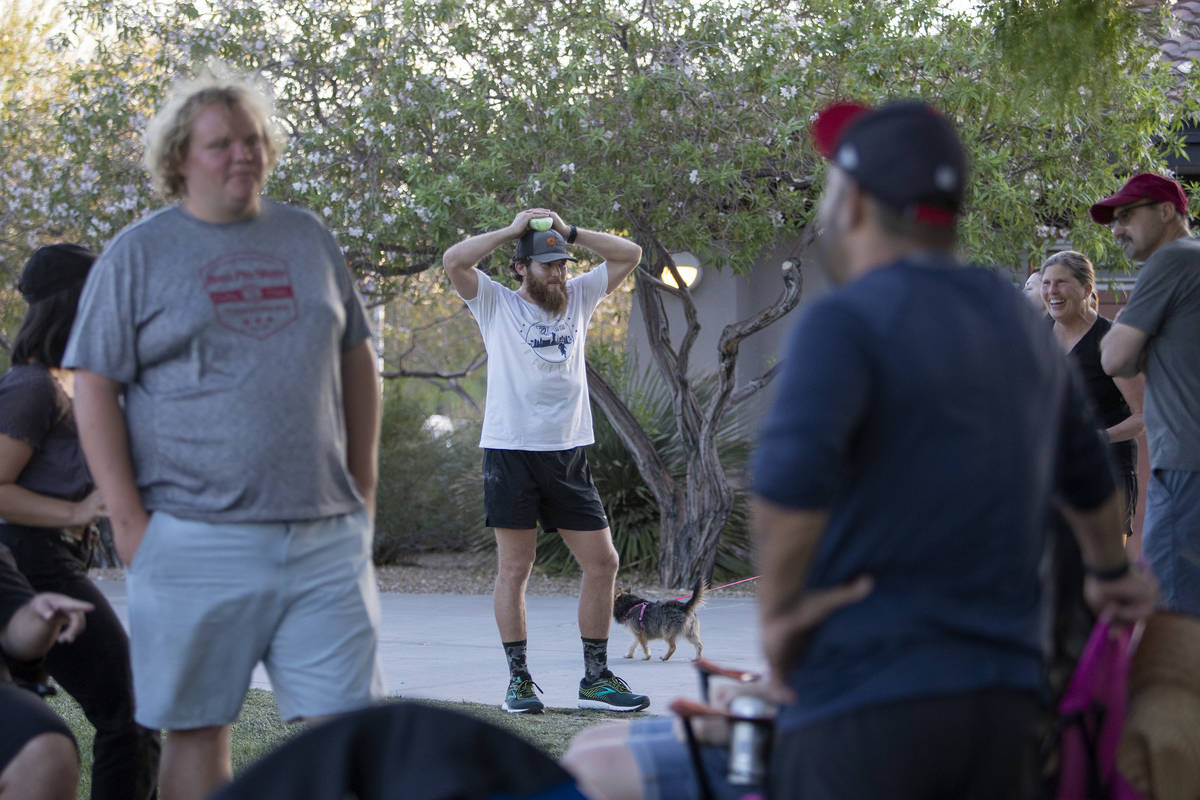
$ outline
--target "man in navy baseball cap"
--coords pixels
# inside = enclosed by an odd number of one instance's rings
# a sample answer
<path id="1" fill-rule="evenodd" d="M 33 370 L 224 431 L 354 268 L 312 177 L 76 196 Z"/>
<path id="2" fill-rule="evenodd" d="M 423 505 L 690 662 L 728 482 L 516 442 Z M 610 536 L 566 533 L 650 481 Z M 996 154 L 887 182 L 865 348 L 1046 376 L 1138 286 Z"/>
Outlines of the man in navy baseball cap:
<path id="1" fill-rule="evenodd" d="M 965 203 L 968 169 L 965 151 L 953 126 L 933 107 L 921 101 L 899 101 L 874 109 L 852 102 L 835 102 L 819 112 L 810 130 L 816 150 L 832 164 L 823 195 L 820 222 L 824 234 L 818 239 L 818 260 L 836 284 L 853 277 L 845 272 L 852 262 L 837 250 L 849 241 L 838 233 L 846 218 L 834 212 L 853 186 L 854 210 L 869 204 L 873 220 L 886 232 L 921 250 L 951 252 L 956 242 L 958 220 Z"/>
<path id="2" fill-rule="evenodd" d="M 920 101 L 899 101 L 874 110 L 857 103 L 835 103 L 824 109 L 813 123 L 812 134 L 818 151 L 879 201 L 906 219 L 932 226 L 953 226 L 964 204 L 968 171 L 965 152 L 953 126 L 932 106 Z"/>
<path id="3" fill-rule="evenodd" d="M 770 409 L 752 459 L 753 524 L 759 545 L 762 640 L 773 680 L 790 698 L 778 712 L 769 795 L 778 797 L 1029 798 L 1036 784 L 1033 736 L 1043 678 L 1039 565 L 1052 501 L 1070 505 L 1094 606 L 1127 620 L 1153 611 L 1154 581 L 1124 555 L 1116 486 L 1088 399 L 1041 318 L 1005 276 L 960 264 L 954 256 L 956 224 L 966 205 L 967 157 L 953 125 L 926 102 L 903 101 L 872 110 L 857 104 L 836 103 L 819 114 L 812 127 L 815 145 L 831 161 L 818 217 L 828 270 L 839 285 L 811 303 L 792 331 Z"/>

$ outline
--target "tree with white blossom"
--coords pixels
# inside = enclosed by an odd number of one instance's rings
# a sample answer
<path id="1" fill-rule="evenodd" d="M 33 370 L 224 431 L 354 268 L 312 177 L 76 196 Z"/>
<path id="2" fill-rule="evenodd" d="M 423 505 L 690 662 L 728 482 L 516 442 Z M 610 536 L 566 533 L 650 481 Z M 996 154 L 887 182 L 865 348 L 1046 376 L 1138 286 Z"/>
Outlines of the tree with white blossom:
<path id="1" fill-rule="evenodd" d="M 171 78 L 212 57 L 262 74 L 274 88 L 289 146 L 268 187 L 269 194 L 315 210 L 335 230 L 368 296 L 398 296 L 451 311 L 458 303 L 432 268 L 449 243 L 509 221 L 514 209 L 535 204 L 556 208 L 571 223 L 624 233 L 642 245 L 647 263 L 637 272 L 635 295 L 648 325 L 652 364 L 670 389 L 687 460 L 685 475 L 673 475 L 636 418 L 597 373 L 590 374 L 593 397 L 613 423 L 658 502 L 661 516 L 660 578 L 674 585 L 708 573 L 734 497 L 715 445 L 719 423 L 772 378 L 769 372 L 742 386 L 733 382 L 739 341 L 782 317 L 798 300 L 814 204 L 825 169 L 806 139 L 807 124 L 819 105 L 836 98 L 925 97 L 956 119 L 971 152 L 975 178 L 963 230 L 965 252 L 980 261 L 1019 265 L 1078 219 L 1089 201 L 1112 188 L 1112 169 L 1158 168 L 1162 143 L 1194 108 L 1195 91 L 1170 95 L 1180 77 L 1159 64 L 1139 32 L 1157 21 L 1133 16 L 1120 0 L 991 0 L 982 19 L 950 12 L 933 0 L 851 3 L 840 0 L 578 1 L 566 7 L 543 0 L 161 0 L 67 0 L 73 26 L 44 45 L 57 66 L 40 91 L 29 81 L 23 96 L 3 105 L 0 177 L 6 187 L 0 257 L 9 273 L 33 244 L 66 231 L 97 244 L 157 204 L 138 164 L 141 131 Z M 701 400 L 690 367 L 701 320 L 689 292 L 658 281 L 673 252 L 692 250 L 708 267 L 744 274 L 780 241 L 797 243 L 775 304 L 725 329 L 716 355 L 718 390 Z M 1056 70 L 1070 85 L 1052 84 L 1005 57 L 1022 7 L 1032 4 L 1045 16 L 1068 9 L 1062 32 L 1080 34 L 1044 59 L 1101 59 L 1105 70 Z M 398 366 L 390 374 L 460 375 L 480 362 L 474 339 L 458 343 L 457 363 L 421 370 Z M 1110 248 L 1093 225 L 1079 227 L 1075 243 L 1102 257 Z M 672 337 L 663 303 L 666 296 L 683 305 L 686 330 Z"/>

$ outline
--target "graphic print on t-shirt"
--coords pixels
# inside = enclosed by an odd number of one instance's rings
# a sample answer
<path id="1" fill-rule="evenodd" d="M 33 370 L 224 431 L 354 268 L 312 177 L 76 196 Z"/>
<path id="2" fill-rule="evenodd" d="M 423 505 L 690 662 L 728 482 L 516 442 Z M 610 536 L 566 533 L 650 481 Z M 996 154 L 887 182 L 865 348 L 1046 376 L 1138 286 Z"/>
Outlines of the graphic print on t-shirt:
<path id="1" fill-rule="evenodd" d="M 575 339 L 573 327 L 565 317 L 553 320 L 532 322 L 522 330 L 522 338 L 541 359 L 550 363 L 560 363 L 566 360 Z"/>
<path id="2" fill-rule="evenodd" d="M 227 255 L 208 263 L 199 270 L 205 289 L 213 303 L 216 316 L 221 325 L 236 332 L 260 339 L 265 339 L 276 333 L 296 319 L 298 312 L 287 262 L 266 253 L 247 251 Z"/>

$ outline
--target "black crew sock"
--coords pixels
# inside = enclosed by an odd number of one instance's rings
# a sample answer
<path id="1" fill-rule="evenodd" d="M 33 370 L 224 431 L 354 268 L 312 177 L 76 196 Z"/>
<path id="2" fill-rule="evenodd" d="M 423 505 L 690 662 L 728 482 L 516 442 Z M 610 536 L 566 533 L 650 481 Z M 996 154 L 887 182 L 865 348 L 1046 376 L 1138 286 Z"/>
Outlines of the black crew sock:
<path id="1" fill-rule="evenodd" d="M 531 679 L 526 662 L 526 652 L 527 640 L 520 640 L 511 642 L 502 642 L 511 677 L 519 677 L 525 679 Z"/>
<path id="2" fill-rule="evenodd" d="M 584 682 L 591 683 L 597 681 L 607 670 L 607 638 L 593 638 L 581 637 L 583 646 L 585 669 Z"/>

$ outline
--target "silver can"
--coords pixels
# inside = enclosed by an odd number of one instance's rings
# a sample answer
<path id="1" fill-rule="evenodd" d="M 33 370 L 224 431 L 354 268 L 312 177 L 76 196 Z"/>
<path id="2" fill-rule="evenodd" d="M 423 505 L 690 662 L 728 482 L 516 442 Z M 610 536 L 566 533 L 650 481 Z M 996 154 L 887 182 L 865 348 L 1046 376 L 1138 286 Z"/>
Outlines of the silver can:
<path id="1" fill-rule="evenodd" d="M 739 786 L 760 785 L 765 782 L 771 719 L 768 713 L 768 704 L 760 698 L 751 696 L 740 696 L 733 699 L 729 708 L 731 715 L 735 718 L 732 722 L 727 777 L 730 784 Z"/>

